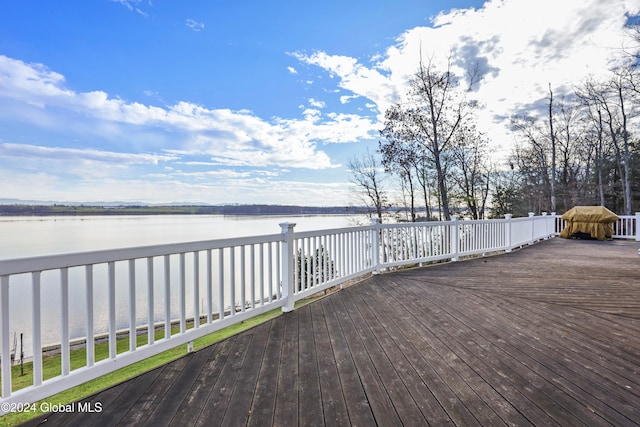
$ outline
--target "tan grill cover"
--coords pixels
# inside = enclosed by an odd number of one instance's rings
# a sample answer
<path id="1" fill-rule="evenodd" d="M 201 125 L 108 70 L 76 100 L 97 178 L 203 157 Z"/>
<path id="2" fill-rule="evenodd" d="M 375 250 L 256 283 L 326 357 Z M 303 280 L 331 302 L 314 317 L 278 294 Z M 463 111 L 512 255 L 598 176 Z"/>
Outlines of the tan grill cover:
<path id="1" fill-rule="evenodd" d="M 589 234 L 592 238 L 600 240 L 611 239 L 614 233 L 612 225 L 610 225 L 619 219 L 617 215 L 604 207 L 598 206 L 576 206 L 571 209 L 562 215 L 562 219 L 567 221 L 567 225 L 561 232 L 560 237 L 566 238 L 570 238 L 577 233 Z"/>

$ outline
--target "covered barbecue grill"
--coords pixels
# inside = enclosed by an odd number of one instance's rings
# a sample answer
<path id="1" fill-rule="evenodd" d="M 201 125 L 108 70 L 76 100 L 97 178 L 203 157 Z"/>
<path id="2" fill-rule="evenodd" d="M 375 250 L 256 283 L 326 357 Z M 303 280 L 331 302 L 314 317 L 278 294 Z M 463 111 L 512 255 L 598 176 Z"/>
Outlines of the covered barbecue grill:
<path id="1" fill-rule="evenodd" d="M 571 209 L 562 215 L 562 219 L 566 221 L 566 226 L 561 232 L 560 237 L 567 238 L 585 238 L 601 240 L 611 239 L 614 233 L 612 224 L 620 218 L 617 215 L 606 208 L 601 206 L 576 206 Z"/>

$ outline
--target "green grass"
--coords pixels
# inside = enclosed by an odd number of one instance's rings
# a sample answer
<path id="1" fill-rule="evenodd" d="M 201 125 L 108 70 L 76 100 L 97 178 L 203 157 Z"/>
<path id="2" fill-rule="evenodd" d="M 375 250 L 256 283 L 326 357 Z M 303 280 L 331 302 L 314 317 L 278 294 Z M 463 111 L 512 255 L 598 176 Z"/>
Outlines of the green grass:
<path id="1" fill-rule="evenodd" d="M 126 380 L 163 365 L 187 354 L 186 345 L 182 345 L 123 368 L 45 399 L 35 404 L 36 412 L 10 413 L 0 418 L 0 426 L 13 426 L 41 415 L 40 404 L 45 402 L 51 405 L 64 405 L 84 398 Z M 271 319 L 281 314 L 281 309 L 276 309 L 194 340 L 194 350 L 198 350 Z M 33 373 L 33 367 L 31 362 L 24 364 L 24 375 L 21 376 L 21 369 L 19 365 L 12 366 L 12 390 L 17 390 L 32 385 Z M 45 380 L 60 375 L 61 369 L 61 357 L 59 354 L 43 357 L 43 376 Z M 70 361 L 72 370 L 86 365 L 86 348 L 70 351 Z M 107 342 L 95 344 L 95 361 L 108 358 L 109 351 Z M 129 351 L 129 337 L 117 339 L 117 353 Z M 147 334 L 137 336 L 137 345 L 141 346 L 147 343 Z M 162 330 L 156 332 L 155 337 L 160 340 L 165 335 Z M 172 329 L 172 335 L 180 330 L 176 327 Z M 311 301 L 306 299 L 302 305 Z"/>

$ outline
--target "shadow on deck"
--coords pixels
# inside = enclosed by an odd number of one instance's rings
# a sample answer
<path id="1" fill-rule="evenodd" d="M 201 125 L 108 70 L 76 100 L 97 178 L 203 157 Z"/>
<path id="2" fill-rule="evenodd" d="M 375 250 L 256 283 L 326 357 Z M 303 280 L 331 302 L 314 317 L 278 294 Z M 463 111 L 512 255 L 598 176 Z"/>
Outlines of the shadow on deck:
<path id="1" fill-rule="evenodd" d="M 410 425 L 629 425 L 640 424 L 640 264 L 637 242 L 601 242 L 552 239 L 512 253 L 379 275 L 102 392 L 83 401 L 102 404 L 102 413 L 55 413 L 30 421 L 30 425 L 200 425 Z"/>

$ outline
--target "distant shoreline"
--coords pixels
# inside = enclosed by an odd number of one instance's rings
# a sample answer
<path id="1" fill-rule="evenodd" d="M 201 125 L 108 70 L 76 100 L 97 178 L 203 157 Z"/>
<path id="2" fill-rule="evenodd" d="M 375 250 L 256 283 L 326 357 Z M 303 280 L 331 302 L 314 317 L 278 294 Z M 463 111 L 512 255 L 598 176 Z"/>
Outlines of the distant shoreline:
<path id="1" fill-rule="evenodd" d="M 350 215 L 365 214 L 370 211 L 365 207 L 341 206 L 326 207 L 306 206 L 280 205 L 182 205 L 175 206 L 137 205 L 104 206 L 55 204 L 51 205 L 5 204 L 0 206 L 0 216 L 88 216 L 92 215 L 101 216 L 124 215 Z"/>

